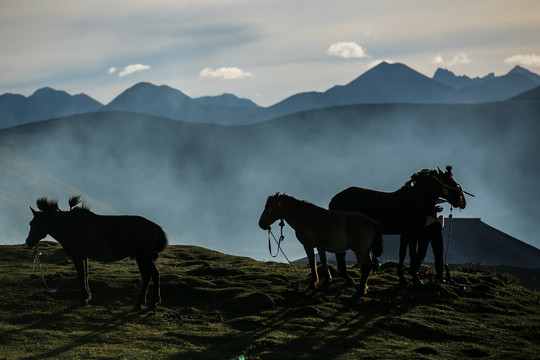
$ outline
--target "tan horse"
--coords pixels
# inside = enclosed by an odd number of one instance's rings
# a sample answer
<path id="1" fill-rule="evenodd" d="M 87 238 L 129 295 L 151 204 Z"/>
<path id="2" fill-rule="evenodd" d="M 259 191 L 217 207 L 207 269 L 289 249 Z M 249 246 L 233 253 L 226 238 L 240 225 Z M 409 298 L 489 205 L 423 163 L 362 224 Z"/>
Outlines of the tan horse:
<path id="1" fill-rule="evenodd" d="M 309 260 L 312 275 L 311 286 L 315 287 L 319 281 L 314 252 L 314 248 L 317 248 L 324 271 L 324 276 L 331 279 L 325 252 L 340 253 L 350 249 L 354 251 L 362 272 L 360 290 L 364 295 L 367 291 L 367 279 L 373 267 L 371 251 L 374 257 L 379 257 L 382 252 L 382 237 L 378 224 L 363 214 L 351 212 L 330 211 L 305 201 L 298 200 L 291 196 L 277 193 L 268 197 L 258 225 L 264 230 L 269 230 L 271 225 L 278 219 L 286 221 L 295 231 L 297 238 L 304 247 Z"/>

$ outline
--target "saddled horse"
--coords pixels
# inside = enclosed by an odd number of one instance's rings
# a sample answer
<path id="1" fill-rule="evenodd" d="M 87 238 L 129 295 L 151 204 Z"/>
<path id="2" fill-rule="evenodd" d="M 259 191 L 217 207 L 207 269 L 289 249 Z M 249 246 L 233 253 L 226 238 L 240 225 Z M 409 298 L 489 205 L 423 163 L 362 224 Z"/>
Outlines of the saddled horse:
<path id="1" fill-rule="evenodd" d="M 367 290 L 367 280 L 373 266 L 370 250 L 375 258 L 382 254 L 382 237 L 378 224 L 368 217 L 362 214 L 352 212 L 330 211 L 305 201 L 298 200 L 291 196 L 277 193 L 268 197 L 258 225 L 264 230 L 269 230 L 271 225 L 278 219 L 286 221 L 295 231 L 297 238 L 303 246 L 308 257 L 312 276 L 311 286 L 315 287 L 319 281 L 314 253 L 314 248 L 317 248 L 325 274 L 330 279 L 325 251 L 336 253 L 344 252 L 349 249 L 353 250 L 361 269 L 361 278 L 360 291 L 365 294 Z"/>
<path id="2" fill-rule="evenodd" d="M 408 244 L 413 281 L 419 282 L 416 266 L 420 266 L 416 260 L 416 242 L 426 222 L 427 217 L 437 204 L 440 198 L 445 199 L 454 207 L 464 209 L 466 205 L 465 197 L 460 185 L 453 179 L 452 166 L 447 166 L 446 171 L 425 169 L 412 175 L 410 180 L 406 182 L 404 186 L 393 192 L 383 192 L 357 187 L 351 187 L 344 190 L 333 197 L 329 205 L 329 210 L 354 211 L 363 213 L 375 220 L 381 225 L 383 234 L 401 234 L 400 245 L 400 254 L 399 265 L 397 270 L 400 281 L 404 282 L 403 265 Z M 339 273 L 350 281 L 345 263 L 345 252 L 340 252 L 336 257 Z"/>
<path id="3" fill-rule="evenodd" d="M 81 304 L 86 304 L 92 299 L 88 281 L 88 274 L 87 259 L 91 259 L 108 262 L 120 260 L 128 257 L 135 258 L 143 281 L 141 292 L 135 305 L 135 309 L 140 309 L 145 302 L 151 277 L 153 284 L 153 297 L 151 303 L 152 307 L 161 302 L 159 273 L 154 262 L 167 245 L 167 236 L 160 226 L 140 216 L 104 216 L 95 214 L 82 204 L 79 195 L 69 198 L 70 211 L 60 211 L 57 201 L 41 198 L 37 200 L 38 211 L 31 209 L 34 216 L 30 223 L 30 231 L 26 240 L 26 245 L 30 248 L 35 247 L 39 241 L 49 235 L 58 241 L 66 252 L 72 259 L 78 275 L 81 291 Z"/>

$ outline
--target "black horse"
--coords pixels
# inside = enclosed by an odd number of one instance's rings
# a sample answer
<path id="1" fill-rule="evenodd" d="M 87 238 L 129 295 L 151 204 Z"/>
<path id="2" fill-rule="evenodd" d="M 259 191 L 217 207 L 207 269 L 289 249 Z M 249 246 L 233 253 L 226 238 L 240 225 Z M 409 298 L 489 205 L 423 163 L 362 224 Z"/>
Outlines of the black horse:
<path id="1" fill-rule="evenodd" d="M 381 225 L 383 234 L 401 234 L 400 247 L 400 259 L 398 269 L 398 274 L 400 281 L 404 281 L 403 272 L 403 264 L 408 244 L 413 280 L 420 282 L 417 273 L 419 264 L 416 260 L 416 242 L 425 224 L 428 215 L 442 198 L 449 202 L 452 206 L 463 209 L 467 205 L 462 189 L 453 178 L 451 166 L 447 166 L 446 171 L 425 169 L 412 175 L 410 180 L 401 188 L 394 192 L 387 193 L 358 187 L 351 187 L 339 193 L 333 197 L 329 205 L 329 209 L 334 210 L 361 212 L 375 220 Z M 345 263 L 345 253 L 335 254 L 339 272 L 350 282 Z"/>
<path id="2" fill-rule="evenodd" d="M 37 200 L 38 211 L 31 208 L 34 217 L 30 223 L 30 231 L 25 243 L 31 249 L 42 239 L 49 235 L 58 241 L 66 252 L 72 259 L 78 275 L 81 291 L 81 303 L 86 304 L 92 299 L 88 283 L 88 277 L 87 258 L 108 262 L 120 260 L 128 257 L 135 258 L 143 280 L 142 289 L 135 306 L 138 310 L 146 301 L 149 284 L 151 277 L 154 284 L 154 291 L 151 306 L 161 303 L 159 273 L 154 262 L 167 245 L 167 236 L 160 226 L 142 217 L 136 216 L 103 216 L 95 214 L 83 205 L 79 205 L 81 201 L 80 197 L 74 196 L 69 199 L 70 211 L 60 211 L 57 201 L 53 201 L 43 198 Z"/>

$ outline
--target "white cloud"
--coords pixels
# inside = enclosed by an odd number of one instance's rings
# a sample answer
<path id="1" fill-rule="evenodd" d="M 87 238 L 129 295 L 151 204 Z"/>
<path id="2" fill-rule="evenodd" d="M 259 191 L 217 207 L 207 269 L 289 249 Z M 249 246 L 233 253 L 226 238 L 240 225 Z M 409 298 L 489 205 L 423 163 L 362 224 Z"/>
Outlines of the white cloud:
<path id="1" fill-rule="evenodd" d="M 444 59 L 443 59 L 441 54 L 439 54 L 435 56 L 431 61 L 432 63 L 437 65 L 442 64 L 444 64 Z"/>
<path id="2" fill-rule="evenodd" d="M 505 58 L 504 61 L 507 64 L 518 64 L 526 66 L 531 66 L 540 67 L 540 55 L 532 54 L 525 55 L 519 54 L 520 55 L 515 55 Z"/>
<path id="3" fill-rule="evenodd" d="M 332 44 L 328 49 L 327 52 L 328 55 L 341 57 L 344 58 L 364 58 L 369 57 L 361 46 L 355 42 L 340 42 Z"/>
<path id="4" fill-rule="evenodd" d="M 123 77 L 134 73 L 137 72 L 150 69 L 151 68 L 149 65 L 137 64 L 132 64 L 134 65 L 129 65 L 127 66 L 120 72 L 118 76 L 121 77 Z"/>
<path id="5" fill-rule="evenodd" d="M 249 72 L 244 71 L 236 67 L 222 67 L 217 69 L 207 68 L 203 69 L 200 73 L 200 77 L 222 78 L 227 80 L 236 79 L 240 79 L 246 77 L 250 77 L 253 75 Z"/>
<path id="6" fill-rule="evenodd" d="M 109 67 L 108 74 L 111 75 L 115 73 L 117 69 L 115 67 L 111 67 L 110 69 Z"/>
<path id="7" fill-rule="evenodd" d="M 471 61 L 467 54 L 465 53 L 458 53 L 453 56 L 451 60 L 447 61 L 445 61 L 441 54 L 436 55 L 431 61 L 433 64 L 440 65 L 450 66 L 462 64 L 467 64 L 471 62 Z"/>

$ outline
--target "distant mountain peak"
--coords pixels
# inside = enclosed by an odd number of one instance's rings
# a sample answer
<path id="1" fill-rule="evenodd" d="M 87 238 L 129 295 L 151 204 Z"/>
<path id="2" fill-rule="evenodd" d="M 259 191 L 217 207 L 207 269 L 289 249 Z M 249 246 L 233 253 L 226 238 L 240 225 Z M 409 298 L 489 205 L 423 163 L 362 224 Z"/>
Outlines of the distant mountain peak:
<path id="1" fill-rule="evenodd" d="M 49 119 L 76 114 L 92 112 L 101 109 L 103 105 L 85 94 L 71 95 L 63 90 L 56 90 L 50 87 L 44 87 L 35 91 L 31 96 L 27 97 L 20 95 L 13 97 L 2 97 L 0 100 L 0 109 L 2 109 L 0 116 L 0 128 L 18 125 L 26 123 Z"/>
<path id="2" fill-rule="evenodd" d="M 35 91 L 30 97 L 33 97 L 47 95 L 55 94 L 70 95 L 66 92 L 61 90 L 56 90 L 50 87 L 44 87 Z"/>
<path id="3" fill-rule="evenodd" d="M 165 91 L 178 94 L 181 94 L 186 97 L 190 97 L 189 96 L 180 90 L 171 87 L 167 85 L 156 85 L 152 83 L 148 82 L 140 82 L 125 90 L 128 91 Z"/>
<path id="4" fill-rule="evenodd" d="M 529 70 L 518 65 L 516 65 L 513 69 L 509 71 L 507 75 L 521 75 L 533 80 L 534 81 L 540 85 L 540 75 L 537 74 L 530 71 Z"/>
<path id="5" fill-rule="evenodd" d="M 201 104 L 207 105 L 220 106 L 231 108 L 241 108 L 256 109 L 261 108 L 252 101 L 244 98 L 240 98 L 233 94 L 225 93 L 220 95 L 214 96 L 205 96 L 193 99 Z"/>
<path id="6" fill-rule="evenodd" d="M 158 99 L 163 102 L 162 107 L 167 101 L 169 105 L 177 102 L 182 103 L 188 102 L 192 100 L 190 97 L 181 91 L 166 85 L 156 85 L 149 82 L 139 82 L 123 92 L 106 105 L 106 108 L 118 110 L 129 110 L 130 106 L 134 109 L 139 109 L 144 106 L 144 103 L 153 99 Z"/>
<path id="7" fill-rule="evenodd" d="M 455 75 L 455 73 L 447 69 L 438 68 L 434 74 L 433 79 L 439 82 L 452 87 L 456 89 L 462 89 L 474 85 L 476 85 L 495 78 L 494 73 L 490 73 L 483 77 L 478 77 L 472 78 L 466 75 Z"/>
<path id="8" fill-rule="evenodd" d="M 521 73 L 525 71 L 526 72 L 530 72 L 530 71 L 524 68 L 519 65 L 517 65 L 508 72 L 510 73 L 519 72 Z"/>

